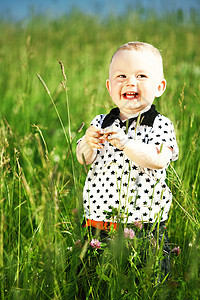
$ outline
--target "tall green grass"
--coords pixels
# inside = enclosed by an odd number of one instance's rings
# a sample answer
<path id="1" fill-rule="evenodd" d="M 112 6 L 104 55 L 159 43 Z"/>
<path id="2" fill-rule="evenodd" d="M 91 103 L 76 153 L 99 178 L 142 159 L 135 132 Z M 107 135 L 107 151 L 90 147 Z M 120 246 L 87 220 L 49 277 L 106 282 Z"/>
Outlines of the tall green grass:
<path id="1" fill-rule="evenodd" d="M 130 12 L 123 16 L 116 18 L 112 16 L 105 20 L 75 12 L 55 20 L 49 20 L 44 16 L 35 16 L 25 24 L 0 21 L 0 83 L 1 111 L 0 141 L 0 271 L 1 299 L 80 299 L 81 292 L 88 299 L 199 299 L 199 263 L 200 259 L 199 232 L 199 170 L 200 166 L 199 141 L 199 90 L 200 60 L 198 46 L 200 42 L 200 24 L 194 15 L 186 22 L 177 14 L 160 17 L 149 15 L 144 19 L 142 13 Z M 118 46 L 132 40 L 147 41 L 162 50 L 167 88 L 162 98 L 155 101 L 158 110 L 172 120 L 175 126 L 180 152 L 179 160 L 169 168 L 168 183 L 173 193 L 174 198 L 168 224 L 168 232 L 172 248 L 179 246 L 181 250 L 180 255 L 172 257 L 172 265 L 171 278 L 167 284 L 155 284 L 156 271 L 152 271 L 159 256 L 159 251 L 150 255 L 152 250 L 150 246 L 148 264 L 142 269 L 137 269 L 140 249 L 136 240 L 128 247 L 119 235 L 114 248 L 106 248 L 99 254 L 84 242 L 85 231 L 81 228 L 82 216 L 82 190 L 87 171 L 77 163 L 75 155 L 76 142 L 83 134 L 93 117 L 99 113 L 106 113 L 113 105 L 106 91 L 105 82 L 108 75 L 108 67 L 111 56 Z M 67 77 L 66 81 L 57 59 L 63 63 Z M 81 133 L 78 129 L 83 121 L 86 124 Z M 127 270 L 127 262 L 124 257 L 129 258 L 129 263 L 133 266 Z"/>

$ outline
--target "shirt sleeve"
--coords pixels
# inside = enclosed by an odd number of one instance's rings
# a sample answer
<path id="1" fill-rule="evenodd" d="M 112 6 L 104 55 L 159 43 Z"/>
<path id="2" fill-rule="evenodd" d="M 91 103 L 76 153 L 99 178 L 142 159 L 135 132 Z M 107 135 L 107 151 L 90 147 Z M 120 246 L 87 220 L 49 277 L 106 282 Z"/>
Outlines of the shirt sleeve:
<path id="1" fill-rule="evenodd" d="M 101 128 L 102 123 L 105 116 L 106 115 L 100 114 L 102 115 L 98 115 L 91 121 L 91 125 L 95 126 L 96 127 Z"/>
<path id="2" fill-rule="evenodd" d="M 161 115 L 158 115 L 155 120 L 153 126 L 151 133 L 149 137 L 149 144 L 153 144 L 161 146 L 162 144 L 172 149 L 172 156 L 171 160 L 174 161 L 178 159 L 179 150 L 177 144 L 175 132 L 173 124 L 169 119 Z"/>
<path id="3" fill-rule="evenodd" d="M 101 128 L 102 123 L 105 116 L 106 115 L 100 114 L 102 115 L 98 115 L 91 121 L 90 125 L 92 125 L 96 127 Z M 77 144 L 82 140 L 85 135 L 84 136 L 80 138 L 77 142 Z"/>

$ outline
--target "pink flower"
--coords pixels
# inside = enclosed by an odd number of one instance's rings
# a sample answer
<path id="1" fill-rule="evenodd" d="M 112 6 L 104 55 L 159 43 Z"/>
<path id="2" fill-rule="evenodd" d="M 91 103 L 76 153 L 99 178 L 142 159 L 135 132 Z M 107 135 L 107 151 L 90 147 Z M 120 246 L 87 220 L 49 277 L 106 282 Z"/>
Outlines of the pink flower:
<path id="1" fill-rule="evenodd" d="M 124 230 L 124 237 L 127 238 L 128 238 L 129 234 L 129 230 L 130 229 L 126 228 Z"/>
<path id="2" fill-rule="evenodd" d="M 135 237 L 135 233 L 131 228 L 129 229 L 130 228 L 125 228 L 124 231 L 124 237 L 127 238 L 133 239 Z"/>
<path id="3" fill-rule="evenodd" d="M 136 221 L 138 222 L 134 222 L 134 224 L 137 228 L 142 229 L 143 227 L 143 225 L 141 221 Z"/>
<path id="4" fill-rule="evenodd" d="M 82 248 L 82 243 L 80 239 L 75 242 L 75 247 L 78 248 Z"/>
<path id="5" fill-rule="evenodd" d="M 92 247 L 92 248 L 96 249 L 100 249 L 101 247 L 101 242 L 100 241 L 96 239 L 92 239 L 90 243 L 90 244 Z"/>
<path id="6" fill-rule="evenodd" d="M 78 212 L 77 208 L 73 208 L 75 209 L 72 209 L 72 213 L 73 215 L 77 215 L 78 213 Z"/>
<path id="7" fill-rule="evenodd" d="M 181 251 L 180 247 L 179 246 L 174 248 L 171 250 L 171 253 L 173 253 L 177 255 L 180 255 Z"/>

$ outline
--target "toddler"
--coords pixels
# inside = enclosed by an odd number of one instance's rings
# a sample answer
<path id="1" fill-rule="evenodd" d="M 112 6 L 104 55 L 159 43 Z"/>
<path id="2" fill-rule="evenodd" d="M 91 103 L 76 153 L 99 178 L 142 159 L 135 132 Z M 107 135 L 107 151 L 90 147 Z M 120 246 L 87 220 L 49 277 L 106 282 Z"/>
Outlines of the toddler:
<path id="1" fill-rule="evenodd" d="M 157 112 L 153 103 L 154 99 L 161 96 L 164 92 L 166 87 L 166 80 L 164 79 L 162 59 L 160 52 L 150 44 L 139 42 L 130 42 L 121 46 L 114 54 L 111 60 L 109 72 L 109 78 L 106 82 L 107 89 L 116 107 L 111 110 L 109 114 L 102 114 L 95 117 L 86 131 L 85 136 L 77 142 L 77 158 L 80 164 L 92 164 L 87 176 L 83 193 L 83 199 L 85 214 L 85 220 L 84 227 L 90 226 L 93 235 L 96 229 L 100 229 L 100 238 L 106 240 L 109 236 L 108 232 L 112 228 L 117 229 L 120 222 L 126 228 L 142 223 L 143 228 L 138 237 L 150 242 L 156 248 L 157 240 L 162 247 L 163 258 L 160 263 L 162 272 L 166 277 L 170 272 L 170 251 L 165 224 L 172 201 L 172 194 L 165 182 L 166 170 L 170 163 L 178 159 L 178 149 L 173 124 L 169 119 Z"/>
<path id="2" fill-rule="evenodd" d="M 172 198 L 172 194 L 165 182 L 166 170 L 170 163 L 178 158 L 178 149 L 173 125 L 171 121 L 156 111 L 155 107 L 152 103 L 156 97 L 160 97 L 164 93 L 166 86 L 166 80 L 164 79 L 162 59 L 160 52 L 150 44 L 139 42 L 129 42 L 118 49 L 114 54 L 110 63 L 109 78 L 106 82 L 107 89 L 116 107 L 107 115 L 103 114 L 96 116 L 93 120 L 84 137 L 78 141 L 77 150 L 77 158 L 80 164 L 92 164 L 87 176 L 83 193 L 83 198 L 86 221 L 86 226 L 90 226 L 104 230 L 108 229 L 113 225 L 116 229 L 119 218 L 122 223 L 129 224 L 140 221 L 145 224 L 167 221 Z M 111 223 L 110 215 L 114 208 L 119 215 L 113 216 Z"/>

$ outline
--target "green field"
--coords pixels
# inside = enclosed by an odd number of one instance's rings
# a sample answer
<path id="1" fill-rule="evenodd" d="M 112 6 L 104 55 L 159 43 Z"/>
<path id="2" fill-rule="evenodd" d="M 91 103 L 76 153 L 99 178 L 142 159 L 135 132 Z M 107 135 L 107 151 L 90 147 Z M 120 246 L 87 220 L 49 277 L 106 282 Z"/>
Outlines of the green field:
<path id="1" fill-rule="evenodd" d="M 200 191 L 199 187 L 200 153 L 199 131 L 200 111 L 200 57 L 199 53 L 200 37 L 200 24 L 198 14 L 193 12 L 187 20 L 180 11 L 176 14 L 157 17 L 153 13 L 144 18 L 142 12 L 130 12 L 123 16 L 116 18 L 112 16 L 103 20 L 74 11 L 69 15 L 51 21 L 45 16 L 34 16 L 25 23 L 0 22 L 0 109 L 1 115 L 0 136 L 1 172 L 0 185 L 0 299 L 81 299 L 80 294 L 83 289 L 87 299 L 200 299 L 200 273 L 199 269 L 200 255 Z M 172 120 L 175 127 L 180 152 L 179 159 L 169 167 L 167 179 L 173 194 L 173 204 L 169 215 L 168 230 L 171 248 L 180 247 L 180 255 L 173 255 L 170 279 L 167 283 L 155 283 L 152 267 L 154 263 L 139 269 L 133 267 L 131 272 L 125 271 L 124 257 L 128 255 L 126 246 L 119 240 L 116 249 L 106 249 L 99 253 L 83 242 L 85 232 L 81 227 L 83 211 L 82 206 L 82 191 L 87 170 L 77 162 L 75 154 L 76 142 L 84 133 L 91 120 L 99 113 L 107 113 L 113 104 L 105 87 L 110 59 L 113 53 L 121 44 L 135 40 L 151 43 L 162 52 L 167 89 L 163 96 L 155 102 L 158 111 Z M 64 64 L 67 81 L 63 76 L 58 59 Z M 81 132 L 78 130 L 83 121 L 86 125 Z M 139 253 L 139 245 L 134 245 L 135 252 Z M 45 90 L 42 80 L 47 84 Z M 152 257 L 149 251 L 149 262 Z M 160 256 L 157 250 L 156 257 Z"/>

